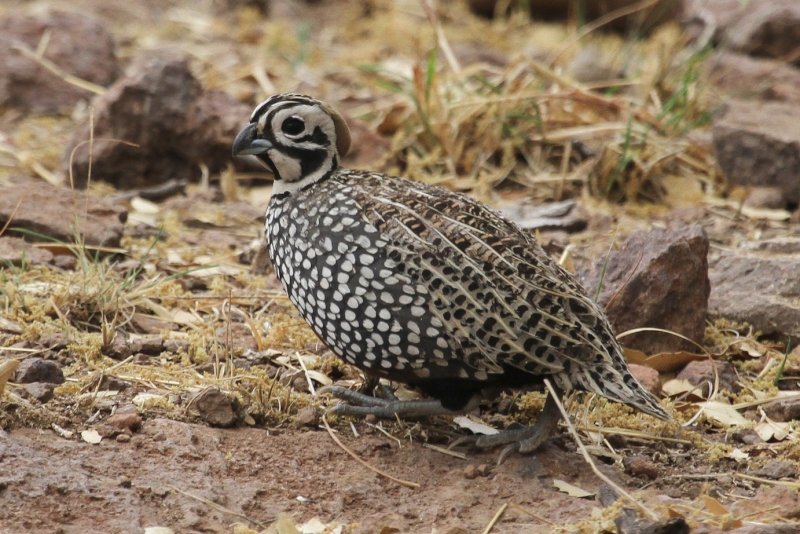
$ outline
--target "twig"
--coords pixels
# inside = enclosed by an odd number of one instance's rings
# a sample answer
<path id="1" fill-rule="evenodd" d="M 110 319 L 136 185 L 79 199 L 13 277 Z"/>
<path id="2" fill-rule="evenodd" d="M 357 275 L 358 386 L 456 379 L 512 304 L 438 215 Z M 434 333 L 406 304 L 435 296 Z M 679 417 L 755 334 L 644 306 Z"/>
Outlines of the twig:
<path id="1" fill-rule="evenodd" d="M 371 465 L 359 457 L 351 450 L 343 444 L 339 438 L 334 433 L 329 425 L 325 414 L 323 414 L 322 419 L 324 426 L 335 443 L 353 458 L 367 468 L 378 474 L 407 487 L 416 489 L 421 487 L 419 484 L 397 478 Z"/>
<path id="2" fill-rule="evenodd" d="M 501 507 L 497 512 L 485 529 L 482 534 L 489 534 L 493 527 L 499 520 L 509 505 L 509 503 L 504 503 Z"/>
<path id="3" fill-rule="evenodd" d="M 653 440 L 679 444 L 692 445 L 692 441 L 680 439 L 664 437 L 632 430 L 617 428 L 604 428 L 585 426 L 576 426 L 577 430 L 588 432 L 594 432 L 602 434 L 617 434 L 619 435 L 633 438 Z"/>
<path id="4" fill-rule="evenodd" d="M 295 352 L 295 356 L 299 363 L 304 373 L 312 396 L 316 396 L 316 392 L 311 378 L 308 372 L 308 370 L 299 352 Z"/>
<path id="5" fill-rule="evenodd" d="M 438 45 L 441 49 L 452 71 L 457 74 L 461 72 L 461 66 L 452 50 L 436 15 L 435 10 L 432 4 L 432 0 L 421 0 L 422 6 L 433 28 L 436 35 Z"/>
<path id="6" fill-rule="evenodd" d="M 554 56 L 550 62 L 551 66 L 571 47 L 591 32 L 608 23 L 616 19 L 650 7 L 660 0 L 644 0 L 635 4 L 618 9 L 611 12 L 582 27 L 572 38 L 567 40 L 564 44 Z"/>
<path id="7" fill-rule="evenodd" d="M 630 494 L 600 471 L 595 464 L 578 435 L 571 421 L 552 384 L 548 378 L 543 380 L 550 394 L 556 403 L 568 428 L 570 433 L 581 452 L 585 460 L 590 466 L 595 474 L 620 494 L 628 499 L 633 504 L 654 521 L 658 521 L 659 517 L 656 513 L 634 499 Z"/>
<path id="8" fill-rule="evenodd" d="M 735 477 L 764 484 L 769 484 L 782 486 L 794 489 L 800 489 L 800 483 L 795 482 L 779 481 L 762 478 L 738 473 L 733 474 Z"/>
<path id="9" fill-rule="evenodd" d="M 0 231 L 0 237 L 4 234 L 10 224 L 16 215 L 23 201 L 26 197 L 26 195 L 22 195 L 19 200 L 15 208 L 11 214 L 9 218 L 3 227 Z"/>
<path id="10" fill-rule="evenodd" d="M 552 525 L 556 524 L 539 515 L 523 507 L 512 502 L 510 502 L 509 505 L 512 508 L 519 511 L 531 516 L 543 522 Z"/>
<path id="11" fill-rule="evenodd" d="M 238 517 L 258 526 L 258 527 L 262 529 L 266 528 L 266 525 L 256 520 L 250 518 L 242 513 L 233 511 L 209 500 L 184 491 L 170 484 L 165 485 L 174 491 L 175 491 L 183 495 L 201 502 L 214 509 L 220 512 Z"/>
<path id="12" fill-rule="evenodd" d="M 69 74 L 48 59 L 40 56 L 34 51 L 23 44 L 18 42 L 12 45 L 12 48 L 18 51 L 24 56 L 38 64 L 67 83 L 74 86 L 99 95 L 106 93 L 107 89 L 101 86 Z"/>
<path id="13" fill-rule="evenodd" d="M 441 447 L 425 443 L 423 447 L 433 450 L 437 452 L 457 458 L 464 460 L 468 459 L 465 454 L 454 451 Z"/>

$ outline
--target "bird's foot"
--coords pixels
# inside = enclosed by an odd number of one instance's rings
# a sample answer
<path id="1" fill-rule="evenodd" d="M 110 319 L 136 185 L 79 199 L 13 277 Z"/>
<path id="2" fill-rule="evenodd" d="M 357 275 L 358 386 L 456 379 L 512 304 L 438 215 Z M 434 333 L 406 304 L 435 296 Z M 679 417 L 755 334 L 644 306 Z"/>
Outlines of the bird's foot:
<path id="1" fill-rule="evenodd" d="M 380 385 L 378 389 L 380 397 L 374 397 L 339 386 L 327 386 L 320 389 L 318 393 L 326 393 L 345 402 L 338 404 L 330 409 L 329 413 L 340 415 L 362 417 L 369 415 L 386 419 L 423 417 L 441 415 L 452 415 L 456 413 L 443 407 L 439 400 L 419 400 L 403 401 L 398 399 L 388 387 Z"/>
<path id="2" fill-rule="evenodd" d="M 498 458 L 498 465 L 502 463 L 509 454 L 517 452 L 524 454 L 532 453 L 546 441 L 555 429 L 561 418 L 561 414 L 557 404 L 552 396 L 548 396 L 545 406 L 534 425 L 506 429 L 494 435 L 470 436 L 460 438 L 451 443 L 449 448 L 468 443 L 482 449 L 490 449 L 502 445 L 507 445 L 503 450 Z"/>

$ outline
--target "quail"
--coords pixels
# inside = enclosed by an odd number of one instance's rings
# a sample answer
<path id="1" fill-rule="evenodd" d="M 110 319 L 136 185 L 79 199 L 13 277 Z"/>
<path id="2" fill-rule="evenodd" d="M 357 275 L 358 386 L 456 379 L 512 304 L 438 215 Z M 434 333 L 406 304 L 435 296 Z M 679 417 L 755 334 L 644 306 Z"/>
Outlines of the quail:
<path id="1" fill-rule="evenodd" d="M 672 418 L 632 375 L 604 312 L 569 273 L 552 260 L 531 236 L 487 206 L 463 194 L 385 174 L 344 168 L 339 163 L 350 147 L 350 132 L 343 117 L 323 101 L 299 94 L 276 94 L 258 105 L 233 143 L 233 155 L 255 155 L 273 172 L 275 181 L 266 214 L 267 247 L 278 279 L 306 322 L 336 355 L 370 375 L 404 383 L 426 394 L 432 400 L 400 401 L 389 394 L 377 398 L 336 386 L 323 389 L 345 401 L 332 409 L 338 414 L 413 417 L 464 412 L 475 407 L 483 390 L 540 384 L 548 377 L 559 392 L 575 389 L 593 392 L 666 421 Z M 555 400 L 549 397 L 535 425 L 475 439 L 477 447 L 507 446 L 506 451 L 532 452 L 547 439 L 561 418 Z"/>

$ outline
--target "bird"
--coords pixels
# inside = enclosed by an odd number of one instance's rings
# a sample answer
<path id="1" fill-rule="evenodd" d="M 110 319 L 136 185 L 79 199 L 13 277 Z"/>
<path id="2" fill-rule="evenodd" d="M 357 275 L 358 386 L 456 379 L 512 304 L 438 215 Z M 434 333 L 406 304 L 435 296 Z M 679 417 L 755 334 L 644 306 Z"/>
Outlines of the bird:
<path id="1" fill-rule="evenodd" d="M 328 104 L 307 95 L 287 93 L 271 96 L 255 107 L 246 126 L 237 134 L 232 147 L 233 156 L 254 155 L 274 174 L 272 194 L 266 212 L 265 233 L 274 270 L 289 298 L 316 335 L 340 358 L 371 376 L 406 384 L 430 398 L 401 401 L 386 389 L 377 397 L 338 386 L 321 389 L 342 401 L 331 410 L 342 415 L 396 418 L 465 413 L 477 407 L 484 391 L 540 385 L 549 378 L 558 396 L 575 389 L 595 393 L 665 421 L 673 418 L 631 373 L 605 313 L 573 277 L 543 250 L 532 236 L 488 206 L 464 194 L 383 173 L 345 168 L 340 164 L 352 142 L 345 118 Z M 551 393 L 535 424 L 473 439 L 474 446 L 484 449 L 506 444 L 504 452 L 532 453 L 553 434 L 562 415 Z"/>

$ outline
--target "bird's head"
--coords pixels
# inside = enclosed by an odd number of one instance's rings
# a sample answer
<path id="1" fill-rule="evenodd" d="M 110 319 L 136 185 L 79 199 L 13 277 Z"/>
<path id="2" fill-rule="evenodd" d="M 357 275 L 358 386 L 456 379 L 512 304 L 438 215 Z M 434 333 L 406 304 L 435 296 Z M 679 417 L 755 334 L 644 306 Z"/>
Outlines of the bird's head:
<path id="1" fill-rule="evenodd" d="M 346 154 L 350 146 L 350 131 L 342 116 L 325 103 L 310 97 L 296 94 L 278 94 L 269 98 L 257 106 L 251 115 L 249 124 L 238 133 L 233 144 L 233 155 L 254 155 L 273 171 L 276 180 L 282 180 L 288 183 L 314 181 L 321 179 L 337 168 L 340 158 Z"/>

